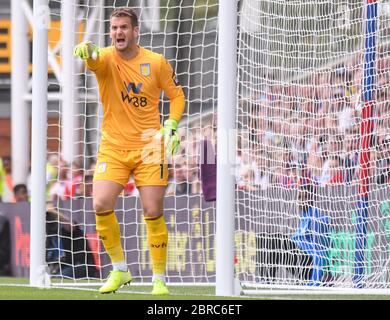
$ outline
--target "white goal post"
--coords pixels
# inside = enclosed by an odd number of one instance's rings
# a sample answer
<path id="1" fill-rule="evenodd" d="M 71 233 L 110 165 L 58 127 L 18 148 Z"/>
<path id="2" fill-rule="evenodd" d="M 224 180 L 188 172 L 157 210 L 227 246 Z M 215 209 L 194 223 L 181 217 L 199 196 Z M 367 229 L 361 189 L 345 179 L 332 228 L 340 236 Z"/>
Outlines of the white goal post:
<path id="1" fill-rule="evenodd" d="M 186 109 L 180 125 L 183 148 L 170 167 L 170 181 L 165 202 L 165 215 L 169 232 L 167 276 L 168 284 L 215 284 L 217 296 L 239 295 L 237 283 L 241 284 L 243 292 L 258 293 L 332 292 L 337 293 L 390 293 L 390 116 L 389 99 L 390 43 L 390 0 L 311 0 L 307 1 L 259 0 L 128 0 L 124 1 L 94 0 L 34 1 L 32 108 L 31 256 L 30 285 L 35 286 L 93 284 L 105 278 L 111 268 L 107 255 L 96 234 L 91 195 L 92 175 L 100 138 L 101 104 L 94 75 L 72 56 L 73 45 L 83 40 L 92 40 L 101 47 L 109 45 L 109 16 L 112 9 L 121 6 L 131 6 L 140 14 L 140 44 L 167 57 L 174 69 L 186 95 Z M 140 200 L 131 178 L 116 207 L 126 259 L 136 283 L 147 284 L 151 282 L 151 269 Z M 217 154 L 217 202 L 205 201 L 200 179 L 203 141 L 210 141 Z M 168 100 L 164 96 L 159 107 L 162 122 L 169 112 Z M 54 209 L 54 214 L 46 214 L 47 201 Z"/>
<path id="2" fill-rule="evenodd" d="M 49 20 L 48 1 L 42 0 L 34 2 L 33 15 L 34 20 L 33 31 L 33 62 L 34 70 L 33 74 L 32 103 L 32 129 L 31 164 L 32 170 L 31 175 L 31 179 L 34 186 L 31 191 L 31 221 L 30 232 L 31 236 L 30 253 L 30 285 L 38 287 L 46 287 L 50 284 L 45 256 L 46 250 L 45 246 L 46 240 L 46 197 L 45 193 L 46 187 L 46 176 L 45 172 L 47 135 L 47 75 L 48 65 L 46 53 L 48 48 L 48 26 Z"/>
<path id="3" fill-rule="evenodd" d="M 240 160 L 236 193 L 236 235 L 240 244 L 236 248 L 237 260 L 246 260 L 247 265 L 240 265 L 235 271 L 248 293 L 279 289 L 275 293 L 290 292 L 389 293 L 389 232 L 388 228 L 389 160 L 389 129 L 388 88 L 389 52 L 388 1 L 243 1 L 239 14 L 238 63 L 238 94 L 236 123 L 238 131 L 238 156 Z"/>

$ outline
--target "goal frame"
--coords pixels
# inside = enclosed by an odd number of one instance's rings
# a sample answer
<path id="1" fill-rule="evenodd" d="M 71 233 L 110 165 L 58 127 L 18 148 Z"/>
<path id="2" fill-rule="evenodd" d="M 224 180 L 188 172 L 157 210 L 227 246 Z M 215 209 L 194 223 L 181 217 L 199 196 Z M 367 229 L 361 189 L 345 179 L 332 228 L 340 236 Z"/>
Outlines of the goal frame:
<path id="1" fill-rule="evenodd" d="M 235 186 L 233 161 L 235 152 L 234 134 L 235 124 L 235 109 L 237 98 L 237 13 L 238 1 L 220 0 L 219 6 L 218 73 L 218 110 L 224 110 L 218 113 L 217 142 L 218 146 L 217 159 L 216 247 L 216 296 L 233 296 L 239 294 L 237 285 L 234 276 L 234 248 Z M 48 56 L 41 52 L 48 52 L 48 0 L 35 0 L 33 11 L 33 67 L 34 71 L 32 81 L 32 152 L 31 156 L 32 174 L 31 217 L 31 238 L 30 285 L 36 287 L 49 287 L 50 283 L 45 260 L 45 215 L 46 209 L 45 198 L 46 178 L 47 108 L 48 95 L 46 90 L 48 82 L 47 72 L 48 64 Z M 364 81 L 364 93 L 365 106 L 363 112 L 364 116 L 361 129 L 361 144 L 364 152 L 360 155 L 360 165 L 361 185 L 359 192 L 360 209 L 358 215 L 357 232 L 358 236 L 355 257 L 355 282 L 357 289 L 364 274 L 364 252 L 366 231 L 365 220 L 368 204 L 368 186 L 367 166 L 369 162 L 369 142 L 372 136 L 374 99 L 373 92 L 375 77 L 375 24 L 377 12 L 377 0 L 366 0 L 366 19 L 365 23 L 366 37 Z M 315 290 L 287 290 L 288 293 L 295 294 L 299 293 L 306 294 Z M 362 290 L 335 291 L 340 294 L 347 293 L 353 293 L 362 294 Z M 72 5 L 72 1 L 62 1 L 66 4 Z M 329 291 L 319 287 L 316 291 Z M 377 293 L 377 290 L 370 290 L 369 293 Z M 274 292 L 276 288 L 265 288 Z M 249 289 L 248 293 L 255 293 Z M 263 289 L 257 292 L 264 293 Z"/>
<path id="2" fill-rule="evenodd" d="M 50 287 L 50 278 L 48 274 L 45 255 L 46 221 L 46 199 L 45 195 L 46 183 L 46 156 L 47 134 L 47 94 L 48 74 L 47 76 L 48 63 L 47 55 L 41 53 L 48 51 L 48 31 L 49 13 L 48 0 L 39 0 L 34 1 L 33 14 L 33 70 L 34 68 L 32 83 L 32 125 L 31 180 L 34 187 L 31 191 L 31 221 L 30 232 L 31 236 L 30 249 L 30 286 L 39 287 Z"/>

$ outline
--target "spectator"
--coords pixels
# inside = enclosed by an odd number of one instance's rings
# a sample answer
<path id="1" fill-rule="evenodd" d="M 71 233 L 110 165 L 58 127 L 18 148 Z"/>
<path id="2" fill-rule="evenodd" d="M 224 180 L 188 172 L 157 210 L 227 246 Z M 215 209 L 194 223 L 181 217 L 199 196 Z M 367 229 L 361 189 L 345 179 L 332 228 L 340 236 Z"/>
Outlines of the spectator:
<path id="1" fill-rule="evenodd" d="M 254 171 L 254 183 L 257 187 L 258 188 L 262 190 L 266 190 L 269 187 L 270 179 L 269 173 L 267 169 L 267 154 L 264 152 L 260 152 L 256 157 L 256 161 L 252 164 L 252 168 Z"/>
<path id="2" fill-rule="evenodd" d="M 13 190 L 15 202 L 24 202 L 29 201 L 29 198 L 27 186 L 24 184 L 18 184 L 14 186 Z"/>
<path id="3" fill-rule="evenodd" d="M 81 166 L 79 162 L 75 161 L 72 162 L 71 171 L 71 176 L 68 182 L 69 183 L 70 183 L 69 189 L 70 187 L 70 192 L 69 197 L 74 197 L 81 196 L 83 191 L 82 189 L 84 186 L 84 181 L 83 183 L 84 175 L 84 170 Z"/>
<path id="4" fill-rule="evenodd" d="M 298 163 L 297 163 L 291 162 L 293 163 L 288 163 L 285 169 L 284 170 L 285 172 L 282 178 L 282 183 L 281 181 L 282 186 L 286 187 L 287 188 L 294 188 L 297 186 L 298 180 L 298 168 L 300 167 Z"/>
<path id="5" fill-rule="evenodd" d="M 93 189 L 93 179 L 94 171 L 96 166 L 96 162 L 92 161 L 90 164 L 88 169 L 84 171 L 84 170 L 79 171 L 84 175 L 84 178 L 80 177 L 75 178 L 77 182 L 76 187 L 76 194 L 77 196 L 86 197 L 92 197 Z"/>
<path id="6" fill-rule="evenodd" d="M 340 156 L 342 155 L 344 150 L 343 151 L 344 136 L 339 134 L 338 135 L 332 136 L 330 136 L 328 147 L 329 154 L 327 154 L 331 157 Z"/>
<path id="7" fill-rule="evenodd" d="M 238 178 L 237 185 L 238 189 L 241 190 L 253 191 L 258 190 L 257 186 L 255 184 L 255 175 L 253 170 L 250 165 L 245 165 L 240 167 L 240 174 Z"/>
<path id="8" fill-rule="evenodd" d="M 308 150 L 309 154 L 307 160 L 307 175 L 310 176 L 313 181 L 318 183 L 320 181 L 321 177 L 321 171 L 323 163 L 322 161 L 323 157 L 321 155 L 322 151 L 321 149 L 321 145 L 319 141 L 314 140 L 310 147 L 309 152 Z"/>
<path id="9" fill-rule="evenodd" d="M 46 198 L 49 202 L 50 198 L 50 190 L 53 185 L 56 181 L 58 177 L 58 173 L 59 161 L 58 155 L 53 154 L 48 157 L 48 161 L 46 165 L 46 179 L 47 183 L 46 190 Z"/>
<path id="10" fill-rule="evenodd" d="M 75 196 L 78 197 L 86 197 L 84 198 L 92 197 L 92 188 L 93 174 L 86 174 L 83 180 L 78 183 L 77 186 Z"/>
<path id="11" fill-rule="evenodd" d="M 344 167 L 344 181 L 348 184 L 352 183 L 356 178 L 357 169 L 358 165 L 358 147 L 357 149 L 358 143 L 358 139 L 356 135 L 351 134 L 347 134 L 344 141 L 344 157 L 343 161 Z"/>
<path id="12" fill-rule="evenodd" d="M 129 180 L 125 186 L 123 192 L 124 196 L 129 196 L 138 195 L 138 189 L 135 187 L 135 183 L 134 178 L 132 175 Z"/>
<path id="13" fill-rule="evenodd" d="M 197 165 L 195 164 L 188 164 L 187 166 L 188 174 L 189 194 L 199 194 L 201 191 L 201 185 L 199 177 L 199 169 Z"/>
<path id="14" fill-rule="evenodd" d="M 11 276 L 11 248 L 10 229 L 10 225 L 8 219 L 0 213 L 0 276 Z"/>
<path id="15" fill-rule="evenodd" d="M 298 228 L 294 235 L 290 238 L 286 234 L 276 233 L 258 233 L 256 237 L 257 256 L 257 274 L 263 279 L 276 279 L 277 275 L 277 269 L 282 266 L 286 266 L 287 270 L 293 274 L 297 279 L 302 281 L 306 284 L 316 286 L 322 284 L 330 285 L 333 278 L 332 274 L 325 268 L 328 264 L 328 251 L 330 248 L 330 218 L 321 214 L 314 206 L 314 199 L 316 190 L 312 184 L 301 184 L 298 193 L 298 209 L 300 213 L 300 218 Z"/>
<path id="16" fill-rule="evenodd" d="M 378 148 L 377 170 L 377 183 L 380 184 L 385 184 L 390 183 L 390 135 L 387 135 L 379 145 Z"/>
<path id="17" fill-rule="evenodd" d="M 189 185 L 187 177 L 187 167 L 184 162 L 182 164 L 178 163 L 175 163 L 172 168 L 169 168 L 170 175 L 170 179 L 169 184 L 167 190 L 167 195 L 184 195 L 188 194 L 189 190 Z"/>
<path id="18" fill-rule="evenodd" d="M 174 169 L 172 165 L 170 163 L 168 166 L 168 184 L 167 188 L 166 193 L 167 196 L 171 196 L 175 194 L 175 192 Z"/>
<path id="19" fill-rule="evenodd" d="M 200 165 L 198 169 L 201 181 L 201 190 L 198 191 L 203 193 L 203 197 L 205 201 L 216 201 L 216 170 L 217 166 L 216 161 L 215 149 L 210 140 L 206 138 L 200 142 Z"/>
<path id="20" fill-rule="evenodd" d="M 356 122 L 356 111 L 352 108 L 350 104 L 348 103 L 342 110 L 338 112 L 338 128 L 339 132 L 345 134 L 346 130 L 350 129 Z"/>
<path id="21" fill-rule="evenodd" d="M 89 174 L 88 173 L 85 177 L 84 182 L 84 189 L 83 196 L 86 197 L 92 197 L 93 189 L 93 175 Z"/>
<path id="22" fill-rule="evenodd" d="M 320 183 L 322 186 L 339 184 L 343 183 L 343 170 L 342 170 L 340 157 L 335 155 L 330 157 L 324 162 L 322 170 L 322 174 L 320 179 Z"/>
<path id="23" fill-rule="evenodd" d="M 311 184 L 304 184 L 300 186 L 298 194 L 298 208 L 300 212 L 300 218 L 299 225 L 297 230 L 291 239 L 299 248 L 304 254 L 304 263 L 310 267 L 308 274 L 310 280 L 309 285 L 319 285 L 324 279 L 329 280 L 329 276 L 326 272 L 324 268 L 328 264 L 328 251 L 331 247 L 330 238 L 330 218 L 322 214 L 314 205 L 314 200 L 316 196 L 316 188 Z"/>
<path id="24" fill-rule="evenodd" d="M 89 167 L 87 171 L 88 176 L 89 174 L 93 175 L 94 172 L 96 167 L 96 161 L 94 160 L 90 162 Z"/>
<path id="25" fill-rule="evenodd" d="M 6 174 L 3 164 L 2 158 L 0 158 L 0 202 L 2 201 L 2 197 L 4 189 L 5 182 L 5 178 Z"/>
<path id="26" fill-rule="evenodd" d="M 59 200 L 67 200 L 71 198 L 75 193 L 75 185 L 73 185 L 70 176 L 69 168 L 65 162 L 61 161 L 59 165 L 58 172 L 58 180 L 54 183 L 50 189 L 50 198 L 51 202 L 55 203 Z"/>
<path id="27" fill-rule="evenodd" d="M 99 277 L 88 241 L 85 237 L 85 232 L 81 229 L 79 225 L 54 209 L 48 209 L 46 213 L 46 260 L 48 264 L 50 272 L 54 276 L 74 278 L 95 277 Z"/>
<path id="28" fill-rule="evenodd" d="M 12 169 L 12 165 L 11 158 L 10 156 L 6 156 L 2 158 L 2 174 L 3 184 L 1 197 L 3 202 L 12 202 L 14 201 L 13 194 L 13 190 Z"/>

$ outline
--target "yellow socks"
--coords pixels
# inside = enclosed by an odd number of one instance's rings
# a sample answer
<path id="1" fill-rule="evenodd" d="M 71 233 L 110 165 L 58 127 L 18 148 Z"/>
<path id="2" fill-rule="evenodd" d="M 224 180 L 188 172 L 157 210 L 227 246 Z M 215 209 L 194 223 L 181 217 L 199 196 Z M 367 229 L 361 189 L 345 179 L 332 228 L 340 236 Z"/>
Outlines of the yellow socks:
<path id="1" fill-rule="evenodd" d="M 166 270 L 167 251 L 168 239 L 168 232 L 163 215 L 157 218 L 144 218 L 147 226 L 147 234 L 149 247 L 153 268 L 153 275 L 164 275 Z"/>
<path id="2" fill-rule="evenodd" d="M 104 213 L 106 215 L 99 215 L 99 211 L 96 214 L 96 229 L 100 238 L 102 239 L 105 248 L 107 252 L 111 259 L 112 263 L 121 262 L 125 260 L 124 254 L 121 243 L 120 234 L 120 227 L 116 216 L 113 210 L 104 212 L 100 213 L 100 214 Z"/>
<path id="3" fill-rule="evenodd" d="M 168 236 L 168 232 L 163 215 L 155 219 L 145 218 L 147 229 L 148 242 L 152 263 L 154 275 L 164 275 L 166 271 Z M 120 228 L 114 211 L 107 211 L 102 213 L 96 212 L 96 229 L 100 238 L 101 238 L 104 246 L 114 265 L 125 261 L 124 253 L 122 248 L 120 236 Z M 101 215 L 103 213 L 106 215 Z"/>

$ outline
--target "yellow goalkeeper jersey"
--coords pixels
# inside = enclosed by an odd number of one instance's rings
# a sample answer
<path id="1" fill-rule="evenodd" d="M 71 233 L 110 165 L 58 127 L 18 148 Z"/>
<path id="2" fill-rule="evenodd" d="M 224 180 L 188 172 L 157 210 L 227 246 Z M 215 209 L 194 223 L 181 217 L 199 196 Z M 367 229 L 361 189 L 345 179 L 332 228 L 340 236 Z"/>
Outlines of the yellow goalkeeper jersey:
<path id="1" fill-rule="evenodd" d="M 161 126 L 158 106 L 162 90 L 170 100 L 170 118 L 180 121 L 185 105 L 184 93 L 169 62 L 160 54 L 155 53 L 140 46 L 138 55 L 130 60 L 125 60 L 121 58 L 114 47 L 101 48 L 97 60 L 87 59 L 87 67 L 95 73 L 98 82 L 100 95 L 103 106 L 104 113 L 102 127 L 102 144 L 125 150 L 138 149 L 149 143 Z"/>

